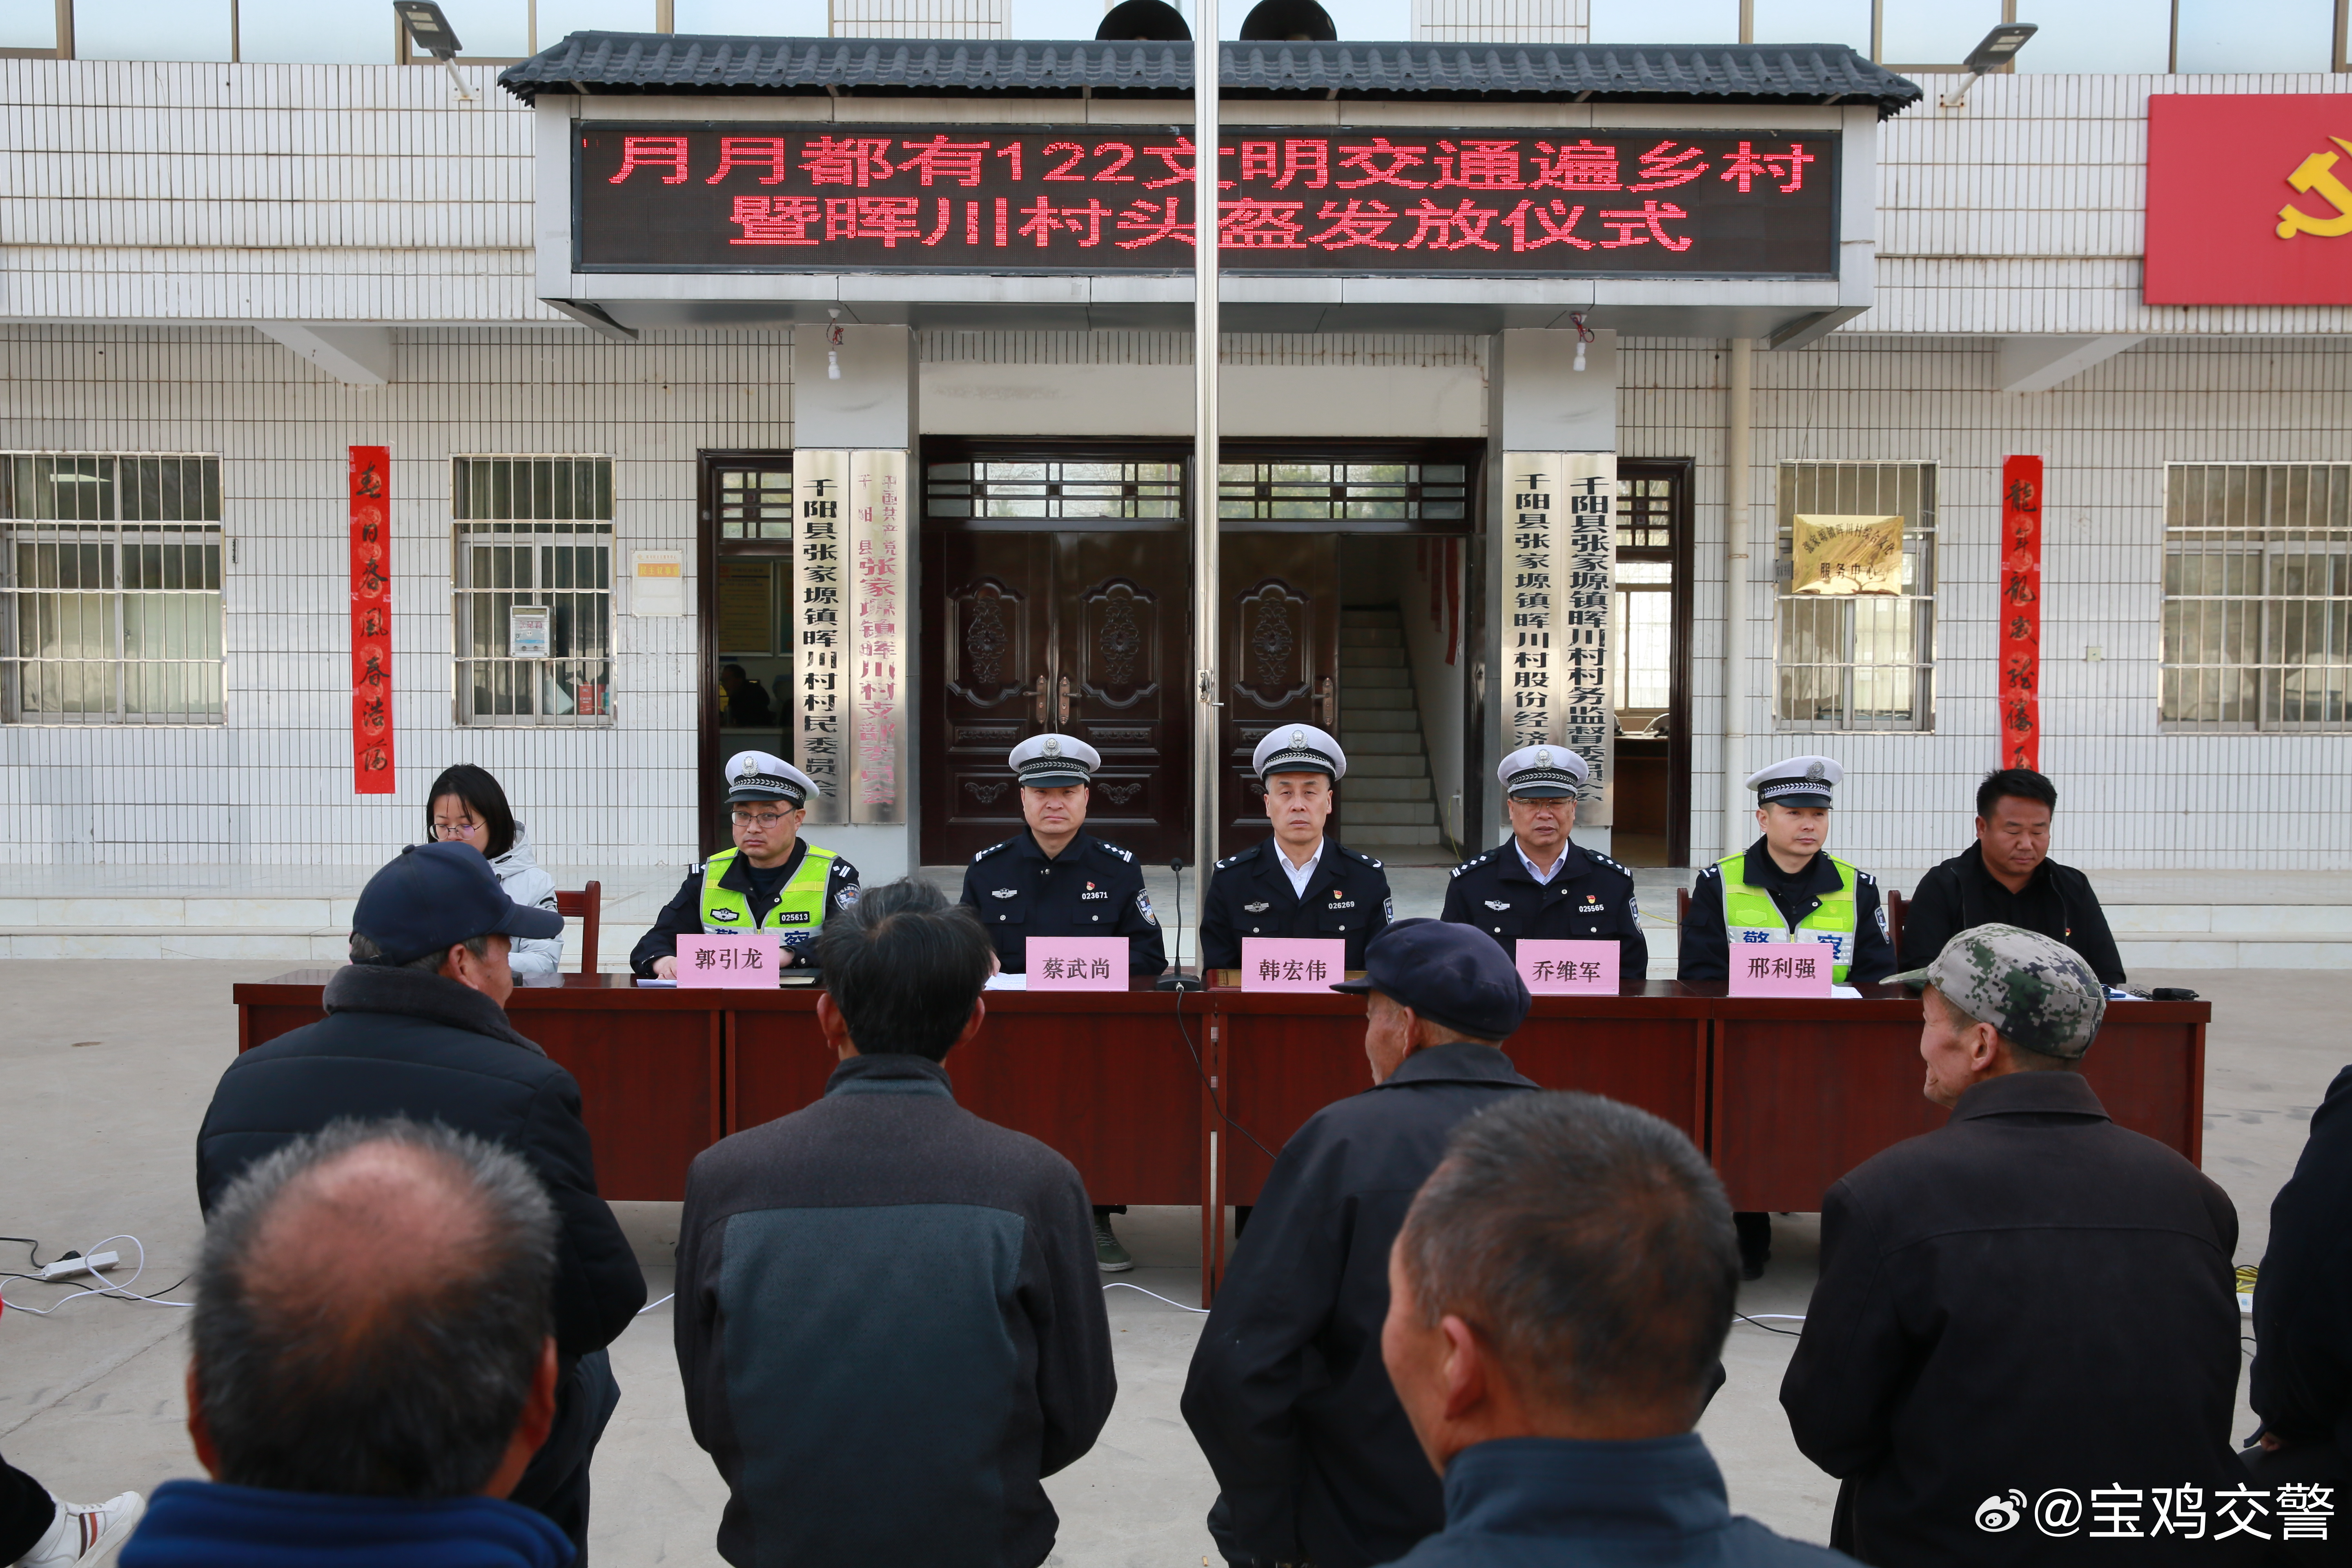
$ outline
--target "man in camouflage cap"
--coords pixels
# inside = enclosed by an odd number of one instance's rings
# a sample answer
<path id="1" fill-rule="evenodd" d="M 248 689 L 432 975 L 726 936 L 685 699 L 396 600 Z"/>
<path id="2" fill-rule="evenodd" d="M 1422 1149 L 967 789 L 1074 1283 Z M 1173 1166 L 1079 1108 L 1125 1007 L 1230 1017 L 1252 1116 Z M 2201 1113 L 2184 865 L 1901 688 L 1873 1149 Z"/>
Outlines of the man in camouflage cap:
<path id="1" fill-rule="evenodd" d="M 2080 956 L 2053 940 L 1999 923 L 1955 935 L 1927 968 L 1892 978 L 1921 985 L 1927 1098 L 1952 1109 L 1946 1126 L 1883 1152 L 1834 1184 L 1822 1203 L 1820 1278 L 1780 1393 L 1795 1441 L 1807 1457 L 1843 1481 L 1830 1542 L 1867 1563 L 1916 1565 L 2075 1563 L 2094 1490 L 2138 1487 L 2134 1563 L 2206 1563 L 2213 1545 L 2154 1525 L 2157 1491 L 2168 1511 L 2245 1484 L 2229 1444 L 2240 1363 L 2233 1271 L 2237 1215 L 2224 1193 L 2169 1147 L 2115 1125 L 2078 1068 L 2105 1014 L 2105 992 Z"/>
<path id="2" fill-rule="evenodd" d="M 1950 1109 L 1975 1085 L 2007 1072 L 2070 1069 L 2084 1056 L 2101 1023 L 2106 1005 L 2104 988 L 2077 952 L 2053 939 L 2011 925 L 1994 923 L 1971 928 L 1954 936 L 1927 967 L 1893 976 L 1889 983 L 1922 985 L 1926 1024 L 1920 1050 L 1927 1066 L 1926 1098 Z"/>

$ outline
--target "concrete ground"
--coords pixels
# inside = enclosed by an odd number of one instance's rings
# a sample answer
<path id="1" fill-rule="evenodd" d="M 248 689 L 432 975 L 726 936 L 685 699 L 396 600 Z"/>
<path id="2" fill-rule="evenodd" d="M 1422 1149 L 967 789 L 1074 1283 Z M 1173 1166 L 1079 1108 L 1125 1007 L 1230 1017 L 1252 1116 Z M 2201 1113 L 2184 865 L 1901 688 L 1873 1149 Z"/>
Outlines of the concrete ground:
<path id="1" fill-rule="evenodd" d="M 193 1140 L 213 1082 L 235 1049 L 229 984 L 278 973 L 280 963 L 0 963 L 13 1024 L 0 1035 L 0 1230 L 39 1239 L 43 1259 L 131 1232 L 147 1248 L 142 1291 L 171 1287 L 191 1266 L 200 1229 L 193 1194 Z M 49 1306 L 67 1289 L 8 1279 L 0 1327 L 0 1452 L 65 1496 L 84 1500 L 198 1473 L 184 1431 L 182 1310 L 84 1297 L 46 1319 L 16 1308 Z M 1132 1289 L 1108 1295 L 1122 1391 L 1108 1429 L 1088 1457 L 1047 1484 L 1064 1520 L 1056 1563 L 1185 1565 L 1213 1552 L 1202 1521 L 1214 1485 L 1181 1418 L 1177 1401 L 1200 1317 Z M 2239 1205 L 2242 1262 L 2260 1259 L 2272 1195 L 2294 1168 L 2311 1111 L 2352 1050 L 2340 1037 L 2340 988 L 2326 973 L 2236 971 L 2163 975 L 2212 996 L 2205 1166 Z M 593 1554 L 604 1563 L 718 1563 L 710 1542 L 722 1496 L 715 1473 L 688 1435 L 669 1345 L 669 1307 L 648 1311 L 614 1347 L 624 1400 L 597 1457 Z M 1702 1426 L 1729 1478 L 1734 1506 L 1794 1536 L 1824 1540 L 1835 1486 L 1795 1452 L 1775 1398 L 1792 1339 L 1741 1323 L 1725 1353 L 1730 1377 Z M 1120 1225 L 1141 1266 L 1123 1279 L 1188 1305 L 1197 1300 L 1197 1212 L 1139 1209 Z M 1780 1221 L 1773 1269 L 1743 1292 L 1743 1311 L 1802 1314 L 1815 1273 L 1818 1224 L 1804 1215 Z M 667 1293 L 674 1205 L 622 1205 L 656 1298 Z M 23 1268 L 22 1244 L 0 1241 L 0 1267 Z"/>

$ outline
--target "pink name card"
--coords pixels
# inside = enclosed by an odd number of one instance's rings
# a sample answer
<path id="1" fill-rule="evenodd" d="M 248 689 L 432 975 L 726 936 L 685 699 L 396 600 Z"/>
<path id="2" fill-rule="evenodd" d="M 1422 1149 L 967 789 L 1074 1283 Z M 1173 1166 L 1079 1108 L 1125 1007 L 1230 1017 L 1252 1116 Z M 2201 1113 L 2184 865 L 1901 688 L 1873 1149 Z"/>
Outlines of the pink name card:
<path id="1" fill-rule="evenodd" d="M 1827 997 L 1831 994 L 1836 952 L 1833 943 L 1808 942 L 1731 943 L 1728 954 L 1728 994 L 1735 997 Z"/>
<path id="2" fill-rule="evenodd" d="M 1126 938 L 1028 938 L 1024 948 L 1027 991 L 1126 991 L 1129 984 L 1129 943 Z"/>
<path id="3" fill-rule="evenodd" d="M 1278 939 L 1244 938 L 1242 942 L 1241 985 L 1244 991 L 1322 992 L 1345 978 L 1346 942 L 1340 939 Z"/>
<path id="4" fill-rule="evenodd" d="M 1618 994 L 1621 948 L 1615 941 L 1520 940 L 1516 946 L 1516 965 L 1521 980 L 1534 994 L 1581 993 Z"/>
<path id="5" fill-rule="evenodd" d="M 744 933 L 738 935 L 683 935 L 677 938 L 676 984 L 680 988 L 730 988 L 773 987 L 779 983 L 780 963 L 779 941 L 774 934 Z"/>

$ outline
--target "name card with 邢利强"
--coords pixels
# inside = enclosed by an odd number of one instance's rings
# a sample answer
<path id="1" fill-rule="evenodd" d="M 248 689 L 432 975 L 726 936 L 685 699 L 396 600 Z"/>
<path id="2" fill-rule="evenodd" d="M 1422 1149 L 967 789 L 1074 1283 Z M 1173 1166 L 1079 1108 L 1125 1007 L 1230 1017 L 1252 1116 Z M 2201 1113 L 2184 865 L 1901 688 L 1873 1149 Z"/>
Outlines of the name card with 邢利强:
<path id="1" fill-rule="evenodd" d="M 1831 996 L 1836 951 L 1833 944 L 1822 942 L 1732 943 L 1728 955 L 1728 995 L 1735 997 L 1782 997 L 1822 998 Z"/>

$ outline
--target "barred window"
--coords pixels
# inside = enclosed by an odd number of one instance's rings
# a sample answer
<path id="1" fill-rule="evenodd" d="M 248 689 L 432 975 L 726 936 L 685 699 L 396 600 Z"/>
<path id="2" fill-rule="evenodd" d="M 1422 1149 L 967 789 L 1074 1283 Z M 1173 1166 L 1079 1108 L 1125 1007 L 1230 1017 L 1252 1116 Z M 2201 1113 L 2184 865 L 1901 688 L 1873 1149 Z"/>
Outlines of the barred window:
<path id="1" fill-rule="evenodd" d="M 598 456 L 463 456 L 453 459 L 457 717 L 463 725 L 610 726 L 614 710 L 610 683 L 614 536 L 611 458 Z"/>
<path id="2" fill-rule="evenodd" d="M 929 517 L 981 521 L 1003 519 L 1092 520 L 1180 519 L 1184 516 L 1184 465 L 1180 461 L 1119 459 L 1079 460 L 989 458 L 928 465 L 926 479 L 926 508 Z"/>
<path id="3" fill-rule="evenodd" d="M 1271 461 L 1220 464 L 1219 515 L 1222 520 L 1334 523 L 1375 521 L 1457 521 L 1467 517 L 1468 469 L 1465 463 Z"/>
<path id="4" fill-rule="evenodd" d="M 0 721 L 44 724 L 217 724 L 223 722 L 222 510 L 219 458 L 212 455 L 0 453 Z"/>
<path id="5" fill-rule="evenodd" d="M 2166 728 L 2187 731 L 2340 731 L 2352 727 L 2352 465 L 2172 464 L 2168 466 L 2159 720 Z"/>
<path id="6" fill-rule="evenodd" d="M 1925 731 L 1933 729 L 1937 470 L 1934 463 L 1782 463 L 1778 473 L 1776 721 L 1781 731 Z M 1823 591 L 1796 582 L 1799 519 L 1811 530 L 1845 531 L 1860 537 L 1875 519 L 1898 519 L 1899 563 L 1891 537 L 1874 571 Z"/>

